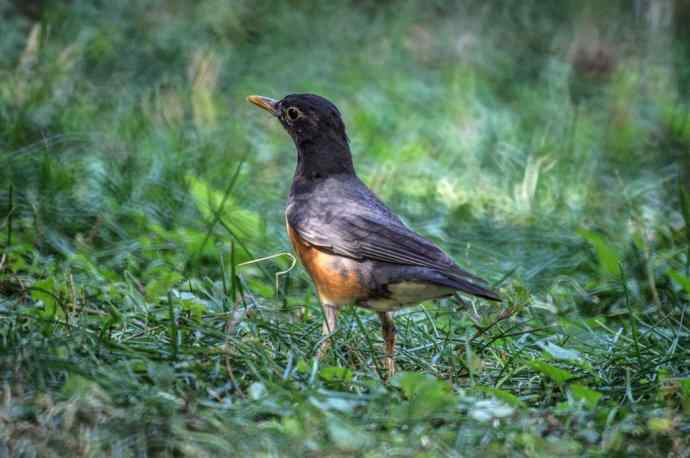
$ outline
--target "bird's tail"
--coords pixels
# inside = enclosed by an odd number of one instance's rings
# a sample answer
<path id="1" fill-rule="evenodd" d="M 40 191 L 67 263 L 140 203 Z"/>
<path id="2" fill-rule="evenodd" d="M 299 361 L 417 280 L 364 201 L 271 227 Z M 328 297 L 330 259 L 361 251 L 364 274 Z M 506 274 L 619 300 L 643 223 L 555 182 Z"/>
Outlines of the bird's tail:
<path id="1" fill-rule="evenodd" d="M 447 281 L 443 285 L 451 287 L 461 292 L 469 294 L 489 300 L 500 302 L 502 301 L 501 297 L 497 293 L 487 286 L 479 285 L 479 281 L 486 283 L 485 281 L 477 277 L 473 277 L 472 281 L 465 278 L 452 276 L 454 277 L 446 276 Z"/>

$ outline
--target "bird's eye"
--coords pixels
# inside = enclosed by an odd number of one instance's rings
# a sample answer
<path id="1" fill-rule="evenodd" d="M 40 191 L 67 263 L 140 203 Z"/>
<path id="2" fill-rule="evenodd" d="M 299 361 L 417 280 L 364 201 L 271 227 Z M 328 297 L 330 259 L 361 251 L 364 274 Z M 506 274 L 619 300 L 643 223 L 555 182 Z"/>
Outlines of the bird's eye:
<path id="1" fill-rule="evenodd" d="M 300 115 L 300 114 L 299 110 L 293 107 L 291 107 L 287 109 L 286 113 L 289 120 L 293 121 L 297 119 Z"/>

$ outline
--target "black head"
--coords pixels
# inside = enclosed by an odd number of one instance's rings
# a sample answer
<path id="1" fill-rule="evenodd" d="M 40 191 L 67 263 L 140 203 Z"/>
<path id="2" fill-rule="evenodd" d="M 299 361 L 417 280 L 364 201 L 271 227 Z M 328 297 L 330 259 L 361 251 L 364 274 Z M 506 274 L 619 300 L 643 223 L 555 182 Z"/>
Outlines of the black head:
<path id="1" fill-rule="evenodd" d="M 249 96 L 246 100 L 275 115 L 293 139 L 298 152 L 298 166 L 296 175 L 308 179 L 325 177 L 329 175 L 340 173 L 354 173 L 345 126 L 342 120 L 340 112 L 336 106 L 328 100 L 320 96 L 312 94 L 291 94 L 278 101 L 264 96 Z"/>

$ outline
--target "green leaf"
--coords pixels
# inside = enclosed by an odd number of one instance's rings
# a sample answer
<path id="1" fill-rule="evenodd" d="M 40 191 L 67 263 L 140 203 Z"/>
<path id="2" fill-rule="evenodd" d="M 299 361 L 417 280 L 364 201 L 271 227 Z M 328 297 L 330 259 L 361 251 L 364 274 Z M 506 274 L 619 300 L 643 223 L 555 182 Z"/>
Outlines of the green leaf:
<path id="1" fill-rule="evenodd" d="M 158 224 L 149 224 L 150 231 L 165 241 L 170 241 L 174 243 L 178 249 L 182 249 L 189 253 L 199 253 L 206 256 L 216 256 L 214 244 L 210 243 L 206 243 L 205 232 L 195 230 L 190 228 L 176 227 L 169 230 Z M 150 245 L 152 238 L 150 232 L 139 238 L 140 243 L 145 246 Z"/>
<path id="2" fill-rule="evenodd" d="M 487 394 L 491 395 L 500 400 L 504 402 L 512 407 L 519 408 L 523 408 L 527 406 L 523 401 L 513 394 L 507 391 L 501 389 L 490 387 L 480 387 L 479 390 Z"/>
<path id="3" fill-rule="evenodd" d="M 596 254 L 602 276 L 613 277 L 620 275 L 619 262 L 620 258 L 616 249 L 605 240 L 601 235 L 583 228 L 581 228 L 576 231 L 583 239 L 591 244 Z"/>
<path id="4" fill-rule="evenodd" d="M 223 193 L 213 188 L 206 182 L 189 174 L 186 178 L 190 192 L 200 212 L 206 220 L 210 221 L 214 220 L 215 214 L 218 213 L 222 221 L 226 224 L 239 236 L 255 239 L 258 234 L 264 233 L 264 224 L 260 216 L 255 212 L 242 208 L 232 196 L 227 196 L 224 202 L 224 197 Z"/>
<path id="5" fill-rule="evenodd" d="M 456 405 L 457 400 L 448 383 L 437 379 L 429 374 L 421 374 L 410 372 L 400 372 L 391 380 L 391 384 L 400 388 L 405 396 L 409 401 L 407 408 L 403 413 L 410 418 L 418 418 L 436 414 L 440 411 Z"/>
<path id="6" fill-rule="evenodd" d="M 310 370 L 310 367 L 308 363 L 303 359 L 299 359 L 295 367 L 296 371 L 302 374 L 309 374 Z"/>
<path id="7" fill-rule="evenodd" d="M 343 419 L 336 416 L 331 416 L 327 422 L 327 428 L 329 437 L 337 447 L 347 450 L 353 450 L 369 448 L 375 443 L 372 436 L 362 428 L 349 423 Z"/>
<path id="8" fill-rule="evenodd" d="M 71 397 L 83 395 L 87 393 L 94 383 L 94 382 L 78 374 L 72 373 L 67 378 L 65 382 L 60 391 L 66 397 Z"/>
<path id="9" fill-rule="evenodd" d="M 474 406 L 470 409 L 469 413 L 471 417 L 478 421 L 483 422 L 498 418 L 502 418 L 510 416 L 514 413 L 514 409 L 495 399 L 484 399 L 476 402 Z"/>
<path id="10" fill-rule="evenodd" d="M 669 270 L 668 272 L 669 276 L 685 290 L 688 295 L 690 295 L 690 278 L 683 275 L 674 270 Z"/>
<path id="11" fill-rule="evenodd" d="M 581 359 L 579 352 L 561 347 L 551 342 L 538 342 L 538 346 L 542 348 L 545 352 L 555 359 L 570 361 L 580 361 Z"/>
<path id="12" fill-rule="evenodd" d="M 398 387 L 402 390 L 405 397 L 409 399 L 413 397 L 419 391 L 421 387 L 428 383 L 430 379 L 429 375 L 412 372 L 400 372 L 393 377 L 391 384 Z"/>
<path id="13" fill-rule="evenodd" d="M 562 384 L 576 377 L 571 373 L 563 369 L 552 366 L 542 361 L 532 361 L 530 364 L 531 367 L 539 372 L 540 372 L 548 377 L 558 384 Z"/>
<path id="14" fill-rule="evenodd" d="M 263 383 L 259 382 L 254 382 L 249 386 L 248 392 L 250 399 L 254 400 L 258 400 L 267 396 L 268 395 L 268 391 L 266 387 Z"/>
<path id="15" fill-rule="evenodd" d="M 185 312 L 189 313 L 195 319 L 200 319 L 207 310 L 206 304 L 202 303 L 197 300 L 193 299 L 187 299 L 179 301 L 181 309 Z"/>
<path id="16" fill-rule="evenodd" d="M 684 378 L 686 379 L 681 379 L 680 378 L 679 383 L 681 390 L 681 392 L 684 398 L 690 400 L 690 378 Z"/>
<path id="17" fill-rule="evenodd" d="M 40 301 L 44 306 L 39 315 L 41 318 L 49 320 L 54 318 L 58 310 L 56 297 L 59 293 L 53 276 L 45 279 L 37 281 L 32 285 L 31 298 L 36 301 Z"/>
<path id="18" fill-rule="evenodd" d="M 168 270 L 159 270 L 154 278 L 147 282 L 145 289 L 147 299 L 154 301 L 160 297 L 165 295 L 179 282 L 184 278 L 180 273 Z"/>
<path id="19" fill-rule="evenodd" d="M 600 399 L 603 395 L 599 392 L 583 385 L 577 384 L 572 384 L 568 386 L 568 391 L 572 398 L 577 401 L 583 401 L 588 408 L 593 409 L 597 404 Z"/>
<path id="20" fill-rule="evenodd" d="M 681 212 L 683 216 L 685 223 L 687 237 L 688 239 L 688 243 L 690 243 L 690 199 L 688 195 L 686 190 L 681 187 L 680 190 L 680 196 Z"/>
<path id="21" fill-rule="evenodd" d="M 339 397 L 334 395 L 326 395 L 324 396 L 313 396 L 309 398 L 310 402 L 320 410 L 325 412 L 330 411 L 336 411 L 344 413 L 352 413 L 356 407 L 363 404 L 361 401 Z"/>
<path id="22" fill-rule="evenodd" d="M 108 310 L 109 314 L 104 320 L 104 324 L 105 328 L 109 328 L 114 327 L 122 323 L 123 319 L 122 315 L 118 309 L 110 302 L 108 305 Z"/>
<path id="23" fill-rule="evenodd" d="M 687 414 L 690 414 L 690 378 L 686 378 L 679 380 L 680 391 L 682 398 L 683 411 Z"/>
<path id="24" fill-rule="evenodd" d="M 350 369 L 342 367 L 335 367 L 334 366 L 321 368 L 319 372 L 319 376 L 323 381 L 330 382 L 337 382 L 346 383 L 352 381 L 352 372 Z"/>
<path id="25" fill-rule="evenodd" d="M 665 434 L 669 433 L 674 429 L 673 420 L 669 418 L 663 417 L 653 417 L 648 420 L 647 425 L 650 431 L 660 434 Z"/>

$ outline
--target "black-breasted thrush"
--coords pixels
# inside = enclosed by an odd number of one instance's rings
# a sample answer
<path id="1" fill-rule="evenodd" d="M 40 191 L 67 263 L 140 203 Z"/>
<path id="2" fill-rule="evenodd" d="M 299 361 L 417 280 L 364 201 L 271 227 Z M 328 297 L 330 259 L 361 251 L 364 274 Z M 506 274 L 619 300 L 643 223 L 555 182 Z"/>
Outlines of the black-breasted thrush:
<path id="1" fill-rule="evenodd" d="M 323 327 L 324 339 L 319 355 L 328 347 L 328 339 L 335 330 L 338 308 L 344 305 L 354 304 L 377 312 L 381 320 L 386 352 L 385 364 L 389 378 L 395 371 L 394 355 L 395 333 L 392 311 L 427 300 L 449 296 L 458 291 L 496 301 L 500 300 L 499 296 L 487 286 L 485 281 L 460 268 L 445 252 L 407 227 L 356 175 L 344 123 L 337 107 L 325 98 L 311 94 L 291 94 L 278 101 L 267 97 L 249 96 L 248 101 L 275 115 L 294 141 L 298 155 L 297 165 L 289 195 L 286 213 L 288 235 L 298 256 L 313 280 L 324 311 L 325 319 Z"/>

